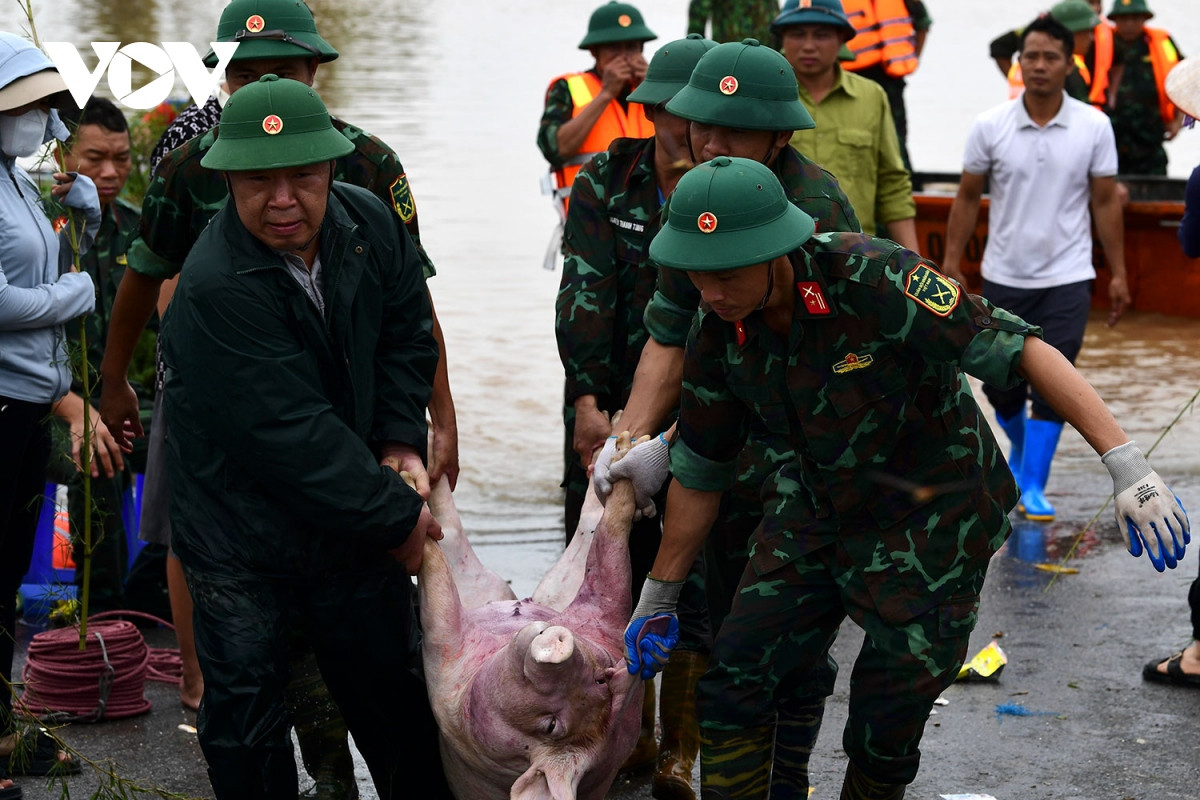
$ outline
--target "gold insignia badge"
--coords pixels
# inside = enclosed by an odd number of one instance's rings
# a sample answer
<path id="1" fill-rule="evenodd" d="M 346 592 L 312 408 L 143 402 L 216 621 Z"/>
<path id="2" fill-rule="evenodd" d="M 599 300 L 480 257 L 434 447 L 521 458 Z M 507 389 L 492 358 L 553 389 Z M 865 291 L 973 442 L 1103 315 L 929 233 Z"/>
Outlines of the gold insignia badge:
<path id="1" fill-rule="evenodd" d="M 844 360 L 833 365 L 833 372 L 837 374 L 841 374 L 868 367 L 873 364 L 873 357 L 870 353 L 860 356 L 853 353 L 848 353 Z"/>
<path id="2" fill-rule="evenodd" d="M 907 276 L 904 293 L 922 306 L 939 316 L 947 317 L 957 305 L 961 294 L 960 288 L 953 282 L 939 273 L 927 263 L 920 263 Z"/>
<path id="3" fill-rule="evenodd" d="M 619 26 L 624 27 L 628 27 L 632 25 L 632 20 L 630 16 L 625 14 L 619 16 L 617 21 Z"/>
<path id="4" fill-rule="evenodd" d="M 122 266 L 127 266 L 128 263 L 126 254 L 122 253 L 115 258 L 116 264 Z"/>
<path id="5" fill-rule="evenodd" d="M 799 5 L 799 9 L 810 9 L 812 6 L 812 0 L 800 0 Z"/>
<path id="6" fill-rule="evenodd" d="M 265 27 L 265 20 L 259 14 L 254 14 L 247 18 L 245 25 L 246 30 L 251 33 L 257 33 L 262 31 Z"/>
<path id="7" fill-rule="evenodd" d="M 732 76 L 726 76 L 720 81 L 719 88 L 722 94 L 728 95 L 732 95 L 736 93 L 739 85 L 737 79 Z"/>
<path id="8" fill-rule="evenodd" d="M 714 232 L 718 223 L 716 216 L 710 212 L 703 212 L 698 218 L 697 223 L 699 230 L 706 234 Z"/>
<path id="9" fill-rule="evenodd" d="M 415 204 L 405 175 L 401 175 L 390 185 L 389 189 L 393 202 L 394 209 L 403 222 L 407 223 L 413 219 L 416 213 Z"/>
<path id="10" fill-rule="evenodd" d="M 263 119 L 262 126 L 263 130 L 269 135 L 274 135 L 281 132 L 283 125 L 282 119 L 278 115 L 271 114 Z"/>

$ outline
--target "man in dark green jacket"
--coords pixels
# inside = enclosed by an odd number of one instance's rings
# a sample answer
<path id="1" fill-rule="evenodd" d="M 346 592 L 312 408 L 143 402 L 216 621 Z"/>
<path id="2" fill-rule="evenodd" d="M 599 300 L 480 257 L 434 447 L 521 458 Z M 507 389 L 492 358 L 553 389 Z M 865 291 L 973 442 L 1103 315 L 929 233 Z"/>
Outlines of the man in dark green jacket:
<path id="1" fill-rule="evenodd" d="M 186 572 L 195 605 L 195 636 L 206 687 L 198 728 L 216 797 L 295 798 L 298 786 L 284 693 L 291 636 L 306 636 L 382 798 L 395 797 L 415 775 L 445 797 L 436 732 L 423 685 L 408 670 L 412 582 L 426 537 L 440 538 L 440 529 L 425 507 L 426 410 L 438 356 L 419 258 L 409 237 L 390 221 L 390 209 L 364 189 L 332 181 L 333 161 L 354 147 L 334 126 L 316 91 L 301 83 L 269 75 L 235 93 L 223 110 L 219 136 L 202 163 L 226 174 L 232 200 L 214 217 L 189 254 L 164 325 L 165 402 L 171 425 L 168 453 L 174 547 Z"/>

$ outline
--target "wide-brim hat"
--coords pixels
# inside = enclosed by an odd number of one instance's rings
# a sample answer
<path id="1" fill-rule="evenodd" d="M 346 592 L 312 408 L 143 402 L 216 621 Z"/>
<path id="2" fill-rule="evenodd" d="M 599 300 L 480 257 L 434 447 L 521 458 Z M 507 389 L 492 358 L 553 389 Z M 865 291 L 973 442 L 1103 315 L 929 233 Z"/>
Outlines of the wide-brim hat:
<path id="1" fill-rule="evenodd" d="M 578 45 L 579 49 L 588 49 L 598 45 L 631 41 L 650 41 L 659 37 L 645 25 L 641 12 L 632 5 L 614 0 L 594 10 L 589 21 L 588 32 Z"/>
<path id="2" fill-rule="evenodd" d="M 222 111 L 216 140 L 201 160 L 201 165 L 212 170 L 235 171 L 275 169 L 321 163 L 347 155 L 354 150 L 354 145 L 334 127 L 327 108 L 315 90 L 301 82 L 280 78 L 272 74 L 241 88 L 230 96 Z"/>
<path id="3" fill-rule="evenodd" d="M 1108 15 L 1110 18 L 1123 15 L 1144 15 L 1148 17 L 1153 17 L 1154 13 L 1147 7 L 1146 0 L 1114 0 L 1114 4 Z"/>
<path id="4" fill-rule="evenodd" d="M 717 45 L 715 41 L 704 38 L 701 34 L 693 33 L 682 39 L 669 42 L 658 49 L 648 65 L 645 77 L 639 85 L 628 97 L 628 101 L 651 105 L 665 103 L 687 84 L 694 68 L 702 56 Z"/>
<path id="5" fill-rule="evenodd" d="M 795 73 L 786 58 L 776 50 L 763 46 L 755 39 L 746 39 L 739 43 L 722 43 L 706 52 L 697 63 L 688 82 L 667 104 L 666 110 L 673 115 L 700 123 L 745 129 L 778 131 L 811 129 L 817 126 L 800 99 Z"/>
<path id="6" fill-rule="evenodd" d="M 1073 33 L 1078 33 L 1091 30 L 1101 23 L 1100 17 L 1085 0 L 1063 0 L 1052 7 L 1049 12 L 1052 17 Z"/>
<path id="7" fill-rule="evenodd" d="M 300 0 L 234 0 L 223 10 L 217 29 L 217 42 L 238 42 L 232 61 L 273 58 L 316 58 L 323 63 L 336 59 L 339 54 L 318 32 L 310 9 Z M 202 60 L 206 66 L 213 67 L 219 62 L 217 56 L 211 48 Z"/>
<path id="8" fill-rule="evenodd" d="M 26 38 L 0 31 L 0 74 L 13 77 L 0 90 L 0 111 L 14 109 L 49 96 L 52 107 L 65 108 L 71 101 L 65 82 L 48 56 Z"/>
<path id="9" fill-rule="evenodd" d="M 811 237 L 815 230 L 815 221 L 789 201 L 778 179 L 768 167 L 750 159 L 721 156 L 692 168 L 679 181 L 666 206 L 666 222 L 650 243 L 649 257 L 658 264 L 687 271 L 718 271 L 764 263 L 797 248 Z"/>
<path id="10" fill-rule="evenodd" d="M 1177 63 L 1168 73 L 1165 80 L 1165 90 L 1170 100 L 1185 113 L 1195 119 L 1200 119 L 1200 58 L 1193 57 L 1184 59 Z"/>
<path id="11" fill-rule="evenodd" d="M 770 24 L 769 29 L 772 34 L 781 35 L 784 28 L 796 25 L 825 25 L 839 28 L 846 40 L 853 38 L 857 32 L 853 24 L 845 13 L 840 0 L 786 0 L 779 13 Z"/>

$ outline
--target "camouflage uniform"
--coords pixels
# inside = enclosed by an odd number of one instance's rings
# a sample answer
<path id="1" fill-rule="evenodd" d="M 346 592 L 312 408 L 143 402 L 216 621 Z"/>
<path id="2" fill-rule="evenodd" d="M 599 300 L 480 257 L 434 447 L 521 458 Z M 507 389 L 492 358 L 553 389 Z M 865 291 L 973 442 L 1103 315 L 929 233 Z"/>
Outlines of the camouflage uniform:
<path id="1" fill-rule="evenodd" d="M 136 439 L 133 453 L 125 455 L 125 469 L 109 478 L 102 475 L 91 480 L 92 507 L 90 608 L 93 613 L 124 607 L 124 586 L 128 568 L 128 552 L 125 521 L 122 514 L 124 493 L 131 488 L 134 475 L 145 471 L 145 439 Z M 80 259 L 80 268 L 92 277 L 97 296 L 95 311 L 85 317 L 91 387 L 95 388 L 117 289 L 127 263 L 126 252 L 137 231 L 140 209 L 119 197 L 109 206 L 102 208 L 102 220 L 94 244 Z M 70 461 L 70 447 L 64 447 L 52 461 L 52 478 L 68 486 L 69 507 L 75 563 L 83 566 L 83 523 L 85 511 L 82 477 Z M 152 319 L 138 344 L 131 383 L 140 401 L 143 425 L 148 425 L 150 407 L 153 400 L 153 352 L 158 319 Z M 65 208 L 48 199 L 47 210 L 56 230 L 66 222 Z M 81 329 L 79 319 L 66 324 L 66 335 L 74 348 L 78 348 Z M 83 395 L 83 384 L 76 376 L 72 381 L 71 391 Z M 56 418 L 55 425 L 67 436 L 66 422 Z M 82 584 L 83 569 L 76 572 L 76 582 Z"/>
<path id="2" fill-rule="evenodd" d="M 791 446 L 795 454 L 766 481 L 761 494 L 765 517 L 753 536 L 750 557 L 731 611 L 715 642 L 709 671 L 699 684 L 705 785 L 719 788 L 747 774 L 765 774 L 772 753 L 738 749 L 773 720 L 777 706 L 794 693 L 794 678 L 811 672 L 848 613 L 868 634 L 851 683 L 850 719 L 842 742 L 852 761 L 877 781 L 908 784 L 916 774 L 921 732 L 934 699 L 955 677 L 965 655 L 988 560 L 1011 531 L 1007 516 L 1017 499 L 1016 486 L 960 369 L 998 386 L 1014 383 L 1025 337 L 1040 331 L 975 296 L 968 296 L 915 255 L 884 239 L 839 233 L 818 235 L 790 256 L 796 280 L 795 311 L 787 342 L 765 327 L 759 314 L 732 325 L 702 311 L 688 339 L 678 440 L 671 450 L 671 468 L 682 485 L 701 491 L 723 491 L 733 484 L 746 435 L 756 426 L 777 446 Z"/>
<path id="3" fill-rule="evenodd" d="M 691 0 L 688 10 L 688 33 L 703 33 L 711 18 L 711 39 L 718 42 L 739 42 L 746 38 L 754 38 L 763 43 L 773 42 L 769 27 L 771 22 L 779 11 L 778 3 L 773 0 Z"/>
<path id="4" fill-rule="evenodd" d="M 792 457 L 791 444 L 752 424 L 744 446 L 737 458 L 735 483 L 723 496 L 719 514 L 706 539 L 703 557 L 706 598 L 712 632 L 719 630 L 729 610 L 749 554 L 749 538 L 764 516 L 759 492 L 770 474 Z M 824 700 L 833 691 L 837 667 L 827 658 L 813 669 L 798 692 L 806 698 L 780 713 L 778 725 L 810 729 L 806 734 L 803 730 L 764 732 L 756 744 L 748 745 L 748 751 L 756 752 L 773 739 L 776 753 L 775 788 L 778 792 L 780 780 L 797 781 L 807 774 L 807 760 L 820 723 Z M 784 147 L 772 168 L 792 203 L 815 218 L 818 231 L 860 231 L 860 226 L 852 206 L 832 176 L 792 147 Z M 684 347 L 701 295 L 683 271 L 660 266 L 656 292 L 644 315 L 648 334 L 662 345 Z M 807 785 L 791 786 L 802 797 L 806 796 Z"/>
<path id="5" fill-rule="evenodd" d="M 1159 95 L 1151 64 L 1147 37 L 1143 36 L 1131 42 L 1127 42 L 1114 35 L 1113 65 L 1125 65 L 1114 102 L 1105 108 L 1111 119 L 1117 144 L 1120 175 L 1167 175 L 1167 155 L 1163 145 L 1165 128 L 1159 109 Z"/>

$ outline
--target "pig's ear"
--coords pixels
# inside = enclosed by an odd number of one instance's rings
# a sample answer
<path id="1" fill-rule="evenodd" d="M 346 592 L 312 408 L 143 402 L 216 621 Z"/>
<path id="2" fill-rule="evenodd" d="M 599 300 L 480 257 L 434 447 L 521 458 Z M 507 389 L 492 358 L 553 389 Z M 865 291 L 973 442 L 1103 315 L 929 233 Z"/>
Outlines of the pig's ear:
<path id="1" fill-rule="evenodd" d="M 579 768 L 567 769 L 565 764 L 553 763 L 548 765 L 535 763 L 513 783 L 510 793 L 510 800 L 575 800 L 578 780 L 581 774 Z M 573 772 L 574 776 L 569 776 L 567 772 Z"/>

